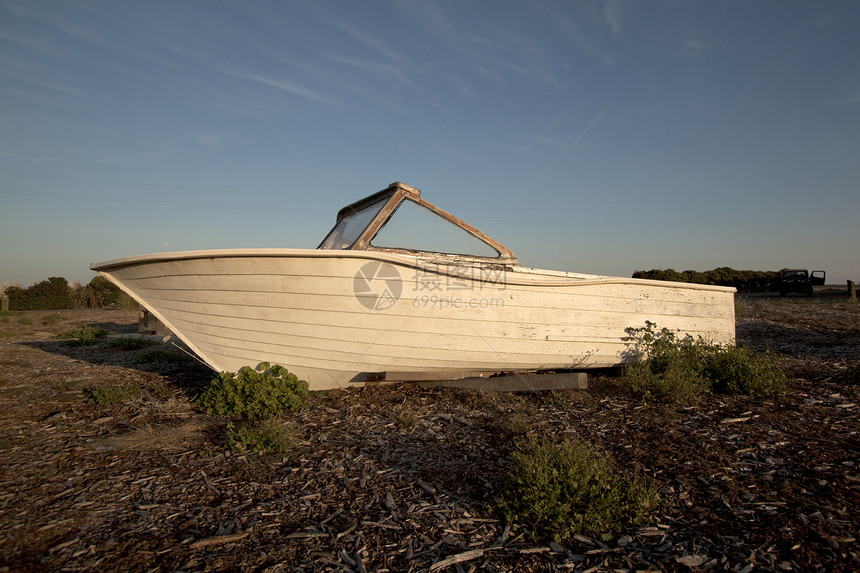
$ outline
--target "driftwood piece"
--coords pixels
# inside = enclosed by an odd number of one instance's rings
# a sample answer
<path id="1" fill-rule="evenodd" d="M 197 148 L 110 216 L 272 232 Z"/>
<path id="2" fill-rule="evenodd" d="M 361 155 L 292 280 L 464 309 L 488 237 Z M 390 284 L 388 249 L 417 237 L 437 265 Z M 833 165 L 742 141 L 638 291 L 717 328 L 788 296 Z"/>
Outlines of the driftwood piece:
<path id="1" fill-rule="evenodd" d="M 471 550 L 448 557 L 437 562 L 430 566 L 428 571 L 432 572 L 440 570 L 450 566 L 480 558 L 484 555 L 484 551 L 481 549 L 474 549 L 476 550 Z"/>
<path id="2" fill-rule="evenodd" d="M 227 535 L 215 536 L 191 543 L 189 546 L 192 549 L 197 549 L 205 547 L 238 541 L 247 538 L 250 534 L 250 532 L 243 532 Z"/>

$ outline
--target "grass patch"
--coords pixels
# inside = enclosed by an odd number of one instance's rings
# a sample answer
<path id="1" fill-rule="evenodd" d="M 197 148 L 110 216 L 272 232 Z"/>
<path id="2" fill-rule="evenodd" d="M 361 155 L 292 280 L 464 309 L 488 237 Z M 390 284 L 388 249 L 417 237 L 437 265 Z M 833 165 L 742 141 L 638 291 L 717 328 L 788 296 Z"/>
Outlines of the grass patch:
<path id="1" fill-rule="evenodd" d="M 69 391 L 74 390 L 83 383 L 86 381 L 78 379 L 79 380 L 68 380 L 63 382 L 59 384 L 58 389 L 65 391 Z"/>
<path id="2" fill-rule="evenodd" d="M 413 411 L 402 411 L 400 412 L 396 412 L 392 414 L 392 419 L 397 427 L 403 429 L 409 429 L 415 427 L 418 422 L 418 417 Z"/>
<path id="3" fill-rule="evenodd" d="M 272 366 L 264 361 L 255 368 L 246 366 L 237 373 L 222 372 L 218 378 L 214 379 L 198 400 L 198 405 L 205 413 L 250 418 L 271 418 L 283 412 L 299 410 L 307 404 L 308 386 L 306 381 L 300 380 L 286 369 L 278 365 Z"/>
<path id="4" fill-rule="evenodd" d="M 569 391 L 561 390 L 552 390 L 544 395 L 546 401 L 551 405 L 557 407 L 564 407 L 570 402 L 571 398 Z"/>
<path id="5" fill-rule="evenodd" d="M 16 336 L 17 333 L 13 331 L 0 331 L 0 338 L 8 338 Z"/>
<path id="6" fill-rule="evenodd" d="M 16 322 L 20 325 L 28 326 L 33 325 L 33 320 L 28 317 L 20 317 Z"/>
<path id="7" fill-rule="evenodd" d="M 569 438 L 553 440 L 529 440 L 520 442 L 511 456 L 511 468 L 502 497 L 501 510 L 507 519 L 526 525 L 538 534 L 560 541 L 577 534 L 607 538 L 627 527 L 644 523 L 659 506 L 660 500 L 656 485 L 650 479 L 629 474 L 618 469 L 610 458 L 585 442 Z"/>
<path id="8" fill-rule="evenodd" d="M 187 363 L 193 361 L 192 357 L 182 352 L 158 350 L 155 350 L 141 355 L 135 360 L 137 364 L 155 363 L 168 364 L 178 364 Z"/>
<path id="9" fill-rule="evenodd" d="M 520 415 L 516 414 L 506 418 L 500 425 L 498 429 L 499 437 L 504 441 L 509 441 L 527 434 L 531 426 L 526 418 Z"/>
<path id="10" fill-rule="evenodd" d="M 57 335 L 56 338 L 64 341 L 63 346 L 85 346 L 97 344 L 103 338 L 108 335 L 108 331 L 91 325 L 85 325 L 72 330 L 63 332 Z"/>
<path id="11" fill-rule="evenodd" d="M 770 353 L 755 354 L 745 348 L 737 346 L 723 346 L 709 343 L 700 338 L 696 340 L 689 336 L 679 339 L 676 333 L 665 328 L 658 331 L 655 323 L 646 320 L 646 326 L 641 328 L 628 328 L 626 340 L 632 347 L 634 360 L 623 367 L 621 382 L 625 388 L 648 401 L 667 403 L 683 403 L 706 393 L 745 395 L 756 397 L 770 396 L 786 391 L 788 387 L 788 379 L 776 363 L 776 357 Z"/>
<path id="12" fill-rule="evenodd" d="M 56 312 L 51 314 L 45 315 L 42 319 L 42 324 L 45 326 L 52 326 L 58 324 L 62 320 L 62 316 Z"/>
<path id="13" fill-rule="evenodd" d="M 237 452 L 272 453 L 284 453 L 293 447 L 293 431 L 282 422 L 275 420 L 266 420 L 259 423 L 248 423 L 242 424 L 237 427 L 228 427 L 225 444 L 228 449 Z"/>
<path id="14" fill-rule="evenodd" d="M 98 387 L 84 390 L 84 395 L 88 403 L 100 405 L 109 405 L 121 403 L 140 394 L 140 388 L 134 387 Z"/>
<path id="15" fill-rule="evenodd" d="M 745 316 L 747 310 L 745 305 L 743 301 L 736 297 L 734 303 L 735 315 L 735 319 L 740 318 Z"/>
<path id="16" fill-rule="evenodd" d="M 156 342 L 148 339 L 138 337 L 122 336 L 106 342 L 106 347 L 113 350 L 124 351 L 130 351 L 145 348 L 157 344 Z"/>

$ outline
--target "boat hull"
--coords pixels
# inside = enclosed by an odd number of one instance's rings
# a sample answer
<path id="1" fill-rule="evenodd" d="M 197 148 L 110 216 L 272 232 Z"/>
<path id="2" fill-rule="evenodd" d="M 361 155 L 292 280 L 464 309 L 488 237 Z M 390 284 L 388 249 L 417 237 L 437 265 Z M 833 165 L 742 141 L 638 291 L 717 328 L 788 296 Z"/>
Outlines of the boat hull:
<path id="1" fill-rule="evenodd" d="M 718 343 L 734 343 L 734 289 L 469 264 L 441 263 L 416 256 L 381 252 L 274 249 L 258 250 L 202 251 L 136 257 L 91 265 L 156 316 L 215 371 L 233 371 L 265 361 L 282 365 L 307 381 L 312 391 L 357 386 L 392 378 L 391 373 L 426 373 L 436 371 L 485 372 L 599 368 L 621 364 L 630 354 L 625 328 L 645 326 L 645 321 Z"/>

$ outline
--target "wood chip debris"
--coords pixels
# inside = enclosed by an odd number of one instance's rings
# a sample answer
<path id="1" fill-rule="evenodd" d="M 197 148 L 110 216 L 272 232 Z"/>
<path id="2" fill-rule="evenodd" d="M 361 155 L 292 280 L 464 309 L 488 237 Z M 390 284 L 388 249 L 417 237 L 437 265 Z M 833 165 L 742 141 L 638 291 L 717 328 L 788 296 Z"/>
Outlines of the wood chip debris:
<path id="1" fill-rule="evenodd" d="M 27 324 L 8 323 L 20 336 L 0 338 L 0 393 L 4 406 L 0 411 L 0 552 L 10 570 L 485 571 L 632 571 L 639 570 L 822 571 L 859 569 L 860 454 L 858 450 L 860 387 L 854 379 L 860 359 L 860 306 L 843 304 L 779 304 L 743 298 L 737 336 L 754 350 L 775 350 L 795 383 L 793 393 L 770 399 L 708 397 L 685 407 L 646 406 L 618 389 L 613 378 L 592 377 L 589 390 L 504 395 L 467 390 L 378 387 L 315 395 L 310 408 L 283 419 L 294 431 L 294 447 L 283 455 L 238 454 L 223 448 L 227 420 L 200 415 L 192 401 L 212 374 L 197 365 L 138 365 L 135 352 L 119 352 L 100 347 L 64 347 L 45 334 L 38 314 Z M 600 446 L 626 471 L 656 480 L 665 504 L 651 522 L 604 539 L 580 534 L 556 543 L 496 513 L 514 441 L 544 435 L 575 436 Z M 115 406 L 87 404 L 81 389 L 96 383 L 139 388 L 137 396 Z M 118 333 L 136 326 L 134 311 L 98 311 L 99 323 Z M 75 321 L 93 323 L 91 311 L 62 311 L 65 331 Z"/>

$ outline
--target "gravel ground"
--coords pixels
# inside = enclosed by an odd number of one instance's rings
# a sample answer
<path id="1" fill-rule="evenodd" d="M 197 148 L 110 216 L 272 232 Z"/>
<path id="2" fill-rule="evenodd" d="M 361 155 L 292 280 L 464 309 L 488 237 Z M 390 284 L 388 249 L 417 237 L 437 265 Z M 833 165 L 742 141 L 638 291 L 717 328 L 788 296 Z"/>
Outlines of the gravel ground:
<path id="1" fill-rule="evenodd" d="M 112 351 L 106 342 L 83 347 L 65 346 L 55 335 L 82 325 L 98 325 L 117 336 L 136 333 L 137 312 L 117 310 L 12 313 L 0 318 L 0 571 L 86 570 L 413 571 L 688 571 L 692 570 L 853 571 L 860 569 L 858 443 L 860 348 L 860 305 L 840 301 L 792 298 L 741 298 L 738 303 L 737 338 L 757 351 L 773 350 L 794 382 L 792 392 L 771 400 L 711 396 L 685 407 L 646 406 L 621 390 L 612 374 L 590 375 L 588 390 L 507 394 L 408 386 L 380 387 L 314 394 L 307 409 L 284 419 L 294 432 L 295 446 L 285 455 L 238 454 L 223 448 L 228 420 L 200 414 L 193 401 L 213 374 L 195 362 L 138 362 L 154 350 L 174 351 L 170 346 Z M 574 435 L 599 445 L 628 471 L 651 476 L 660 487 L 664 505 L 651 523 L 604 540 L 576 537 L 554 544 L 502 519 L 495 513 L 513 441 L 523 435 Z M 123 389 L 128 397 L 113 406 L 92 404 L 93 389 Z"/>

